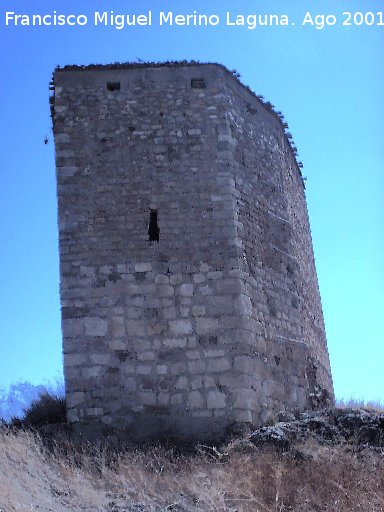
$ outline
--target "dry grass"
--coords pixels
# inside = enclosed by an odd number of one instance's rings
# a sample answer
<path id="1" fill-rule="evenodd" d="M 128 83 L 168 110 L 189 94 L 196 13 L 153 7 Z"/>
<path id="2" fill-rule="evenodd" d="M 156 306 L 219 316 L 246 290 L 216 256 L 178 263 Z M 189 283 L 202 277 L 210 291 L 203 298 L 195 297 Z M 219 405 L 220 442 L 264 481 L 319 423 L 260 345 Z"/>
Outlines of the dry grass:
<path id="1" fill-rule="evenodd" d="M 345 399 L 343 398 L 336 400 L 336 407 L 340 408 L 361 409 L 365 409 L 371 411 L 384 412 L 384 404 L 379 401 L 367 401 L 363 399 L 359 399 L 352 397 L 353 398 Z"/>
<path id="2" fill-rule="evenodd" d="M 310 440 L 298 447 L 303 457 L 298 460 L 270 451 L 239 453 L 228 448 L 228 454 L 222 457 L 202 453 L 195 455 L 176 455 L 173 451 L 154 447 L 145 451 L 131 449 L 116 452 L 105 447 L 76 447 L 64 439 L 51 451 L 47 450 L 37 435 L 27 431 L 12 431 L 4 428 L 0 433 L 0 512 L 23 511 L 57 512 L 68 511 L 109 511 L 113 512 L 144 511 L 228 511 L 281 512 L 288 511 L 355 512 L 384 512 L 384 454 L 371 451 L 361 454 L 355 454 L 342 447 L 325 448 Z"/>

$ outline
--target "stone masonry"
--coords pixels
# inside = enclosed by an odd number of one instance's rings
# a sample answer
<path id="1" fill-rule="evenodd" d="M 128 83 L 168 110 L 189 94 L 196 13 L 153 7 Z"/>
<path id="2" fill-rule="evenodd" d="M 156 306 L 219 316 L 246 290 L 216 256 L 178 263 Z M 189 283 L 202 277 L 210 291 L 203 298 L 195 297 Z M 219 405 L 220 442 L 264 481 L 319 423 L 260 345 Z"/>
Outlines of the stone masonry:
<path id="1" fill-rule="evenodd" d="M 190 440 L 218 439 L 236 424 L 262 425 L 279 411 L 304 410 L 312 405 L 313 396 L 334 397 L 302 177 L 280 115 L 240 83 L 225 67 L 216 64 L 168 63 L 57 68 L 54 73 L 51 103 L 56 151 L 63 344 L 68 420 L 77 432 L 98 433 L 115 427 L 133 438 L 168 437 Z"/>

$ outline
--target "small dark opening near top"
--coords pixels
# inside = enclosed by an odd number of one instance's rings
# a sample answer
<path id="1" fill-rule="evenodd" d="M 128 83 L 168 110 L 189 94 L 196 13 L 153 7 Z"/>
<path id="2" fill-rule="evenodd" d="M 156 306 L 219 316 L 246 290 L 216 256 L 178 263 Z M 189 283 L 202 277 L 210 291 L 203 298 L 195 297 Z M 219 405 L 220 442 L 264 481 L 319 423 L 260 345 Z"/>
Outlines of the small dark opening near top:
<path id="1" fill-rule="evenodd" d="M 120 90 L 120 82 L 107 82 L 107 89 L 110 91 L 116 91 Z"/>
<path id="2" fill-rule="evenodd" d="M 203 89 L 207 87 L 207 86 L 206 82 L 204 78 L 193 78 L 195 79 L 191 79 L 191 88 L 199 89 Z"/>
<path id="3" fill-rule="evenodd" d="M 149 241 L 154 241 L 159 242 L 159 238 L 160 230 L 158 226 L 157 211 L 158 210 L 151 209 L 150 212 L 150 219 L 148 231 L 149 239 Z"/>

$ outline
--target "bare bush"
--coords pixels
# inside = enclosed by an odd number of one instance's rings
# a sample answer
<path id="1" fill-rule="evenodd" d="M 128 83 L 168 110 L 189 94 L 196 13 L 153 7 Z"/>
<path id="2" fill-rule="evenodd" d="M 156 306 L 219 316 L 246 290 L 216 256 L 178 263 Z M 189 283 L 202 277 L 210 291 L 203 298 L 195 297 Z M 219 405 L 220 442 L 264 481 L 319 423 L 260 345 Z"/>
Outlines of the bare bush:
<path id="1" fill-rule="evenodd" d="M 49 393 L 42 393 L 38 399 L 33 401 L 24 411 L 24 416 L 21 421 L 22 424 L 29 427 L 33 427 L 37 428 L 46 425 L 60 423 L 64 423 L 66 420 L 66 405 L 64 397 L 50 395 Z"/>

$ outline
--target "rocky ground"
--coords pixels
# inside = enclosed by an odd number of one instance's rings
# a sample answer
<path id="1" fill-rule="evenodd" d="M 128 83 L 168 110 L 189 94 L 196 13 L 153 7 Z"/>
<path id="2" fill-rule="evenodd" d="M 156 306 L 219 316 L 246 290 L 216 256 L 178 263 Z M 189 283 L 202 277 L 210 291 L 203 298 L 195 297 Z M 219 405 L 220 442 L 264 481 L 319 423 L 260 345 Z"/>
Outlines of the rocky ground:
<path id="1" fill-rule="evenodd" d="M 252 432 L 245 438 L 235 441 L 235 446 L 239 448 L 247 446 L 250 450 L 256 447 L 275 447 L 283 453 L 291 453 L 297 445 L 309 439 L 313 439 L 323 446 L 347 445 L 358 451 L 370 449 L 384 456 L 384 412 L 371 411 L 362 409 L 355 410 L 351 409 L 329 409 L 321 411 L 311 411 L 297 414 L 287 413 L 281 413 L 278 422 L 273 425 L 260 428 Z"/>

